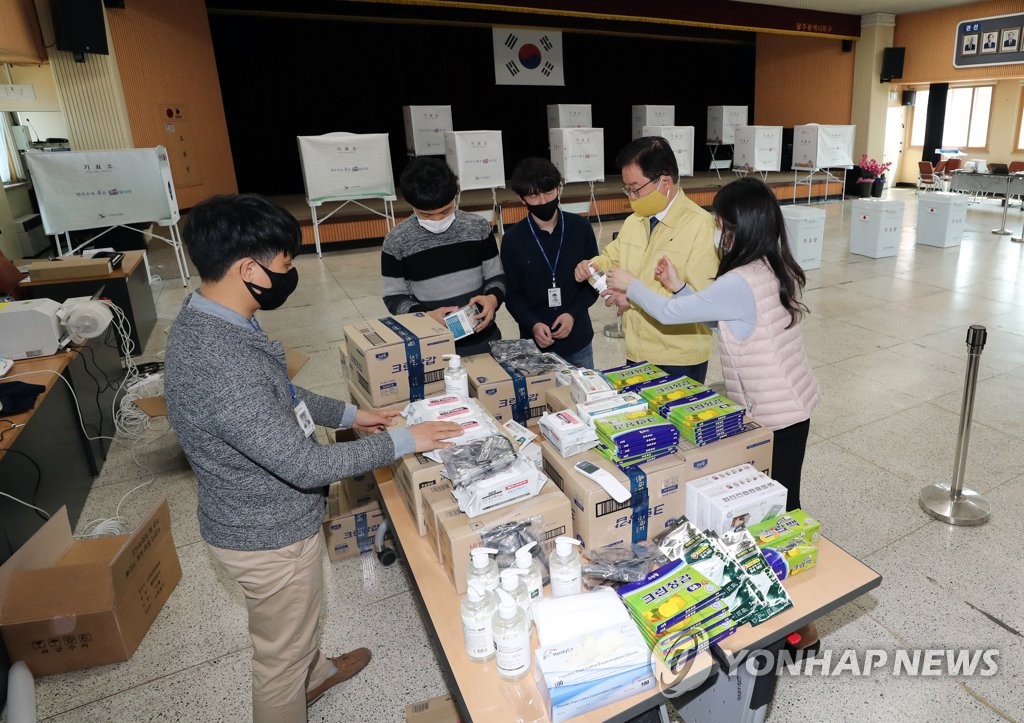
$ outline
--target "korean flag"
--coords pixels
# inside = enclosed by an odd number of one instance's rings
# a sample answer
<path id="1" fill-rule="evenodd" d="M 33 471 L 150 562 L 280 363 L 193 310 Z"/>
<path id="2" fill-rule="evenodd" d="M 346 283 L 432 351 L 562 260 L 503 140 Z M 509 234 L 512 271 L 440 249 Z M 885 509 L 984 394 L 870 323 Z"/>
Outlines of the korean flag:
<path id="1" fill-rule="evenodd" d="M 559 31 L 523 29 L 519 28 L 500 28 L 492 27 L 493 39 L 495 77 L 497 85 L 540 85 L 565 86 L 562 62 L 562 37 Z"/>

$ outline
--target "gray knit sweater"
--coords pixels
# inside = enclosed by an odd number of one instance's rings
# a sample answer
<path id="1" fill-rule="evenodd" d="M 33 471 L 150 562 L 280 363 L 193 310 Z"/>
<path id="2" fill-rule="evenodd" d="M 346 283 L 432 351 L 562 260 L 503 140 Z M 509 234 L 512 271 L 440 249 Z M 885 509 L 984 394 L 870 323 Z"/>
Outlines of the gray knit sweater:
<path id="1" fill-rule="evenodd" d="M 338 479 L 390 464 L 395 458 L 395 446 L 389 434 L 376 434 L 356 442 L 321 445 L 314 437 L 305 437 L 295 418 L 283 347 L 259 331 L 246 329 L 188 306 L 188 296 L 169 334 L 165 360 L 165 391 L 169 420 L 198 479 L 198 515 L 202 537 L 208 543 L 221 548 L 246 551 L 279 549 L 314 535 L 322 523 L 325 505 L 324 486 Z M 315 423 L 335 427 L 345 411 L 345 403 L 295 387 L 296 398 L 305 402 Z"/>

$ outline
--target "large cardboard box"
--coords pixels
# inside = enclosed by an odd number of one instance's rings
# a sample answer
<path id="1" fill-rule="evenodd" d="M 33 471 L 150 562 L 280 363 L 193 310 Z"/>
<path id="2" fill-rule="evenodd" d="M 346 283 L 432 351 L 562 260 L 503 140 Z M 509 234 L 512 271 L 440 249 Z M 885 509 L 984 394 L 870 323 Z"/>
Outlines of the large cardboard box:
<path id="1" fill-rule="evenodd" d="M 680 176 L 694 176 L 693 166 L 695 130 L 694 126 L 648 125 L 642 131 L 644 136 L 661 136 L 667 140 L 675 155 Z"/>
<path id="2" fill-rule="evenodd" d="M 470 392 L 471 396 L 477 399 L 481 406 L 501 424 L 513 418 L 516 400 L 516 389 L 511 375 L 489 354 L 481 354 L 462 358 L 462 363 L 469 376 Z M 528 399 L 528 408 L 526 412 L 526 419 L 517 419 L 521 424 L 534 423 L 546 410 L 546 391 L 556 388 L 556 372 L 551 371 L 524 378 L 525 392 Z"/>
<path id="3" fill-rule="evenodd" d="M 593 126 L 591 104 L 552 104 L 546 106 L 548 129 L 559 128 L 589 128 Z"/>
<path id="4" fill-rule="evenodd" d="M 453 495 L 451 482 L 446 479 L 440 483 L 423 489 L 424 519 L 427 539 L 439 561 L 441 560 L 439 526 L 439 517 L 449 511 L 458 509 L 458 503 Z"/>
<path id="5" fill-rule="evenodd" d="M 132 534 L 74 541 L 65 506 L 52 516 L 0 569 L 0 628 L 11 661 L 24 660 L 35 677 L 128 660 L 138 647 L 182 575 L 174 543 L 167 499 L 161 500 Z"/>
<path id="6" fill-rule="evenodd" d="M 551 161 L 559 170 L 565 182 L 604 181 L 604 137 L 603 128 L 549 128 L 549 144 Z"/>
<path id="7" fill-rule="evenodd" d="M 683 481 L 688 481 L 746 463 L 770 476 L 773 446 L 773 431 L 748 418 L 744 432 L 710 444 L 699 447 L 691 444 L 688 440 L 681 439 L 677 454 L 684 462 L 682 474 Z"/>
<path id="8" fill-rule="evenodd" d="M 547 390 L 544 396 L 545 402 L 545 411 L 552 413 L 569 409 L 576 411 L 576 404 L 572 398 L 571 393 L 571 386 L 563 386 Z"/>
<path id="9" fill-rule="evenodd" d="M 434 106 L 404 106 L 403 111 L 407 152 L 415 156 L 445 155 L 445 132 L 454 131 L 451 105 L 436 105 Z"/>
<path id="10" fill-rule="evenodd" d="M 573 523 L 569 500 L 555 485 L 545 484 L 540 493 L 534 497 L 470 519 L 456 508 L 439 515 L 439 528 L 441 562 L 459 595 L 467 590 L 466 572 L 470 562 L 470 550 L 483 544 L 481 534 L 486 531 L 499 525 L 536 518 L 540 518 L 541 531 L 540 536 L 542 543 L 562 535 L 573 536 Z"/>
<path id="11" fill-rule="evenodd" d="M 44 281 L 99 277 L 109 275 L 112 271 L 110 260 L 106 258 L 85 258 L 78 256 L 68 256 L 59 259 L 35 261 L 29 265 L 29 275 L 32 281 Z"/>
<path id="12" fill-rule="evenodd" d="M 330 486 L 324 522 L 322 526 L 325 542 L 329 558 L 333 561 L 340 561 L 372 550 L 374 536 L 378 528 L 385 518 L 376 497 L 363 505 L 354 505 L 349 502 L 352 492 L 346 488 L 363 484 L 349 477 L 335 482 Z"/>
<path id="13" fill-rule="evenodd" d="M 402 457 L 392 465 L 394 480 L 412 516 L 416 523 L 421 536 L 426 535 L 425 509 L 423 495 L 423 490 L 440 483 L 443 479 L 444 465 L 431 460 L 419 453 L 413 453 Z"/>
<path id="14" fill-rule="evenodd" d="M 364 389 L 366 395 L 374 406 L 385 406 L 410 399 L 410 383 L 408 366 L 407 343 L 417 347 L 422 361 L 424 392 L 426 396 L 443 391 L 443 373 L 446 365 L 443 355 L 455 353 L 453 336 L 446 326 L 423 313 L 418 312 L 357 323 L 344 328 L 349 368 L 355 372 L 356 383 Z M 440 384 L 437 392 L 431 391 L 430 384 Z"/>
<path id="15" fill-rule="evenodd" d="M 356 372 L 352 371 L 348 378 L 348 389 L 350 401 L 360 409 L 367 409 L 401 411 L 409 404 L 409 400 L 403 400 L 388 404 L 374 404 L 367 393 L 369 384 L 360 378 Z M 430 384 L 425 386 L 425 394 L 430 397 L 443 392 L 443 381 Z"/>
<path id="16" fill-rule="evenodd" d="M 460 723 L 460 719 L 451 695 L 440 696 L 416 703 L 407 705 L 405 711 L 406 723 Z"/>

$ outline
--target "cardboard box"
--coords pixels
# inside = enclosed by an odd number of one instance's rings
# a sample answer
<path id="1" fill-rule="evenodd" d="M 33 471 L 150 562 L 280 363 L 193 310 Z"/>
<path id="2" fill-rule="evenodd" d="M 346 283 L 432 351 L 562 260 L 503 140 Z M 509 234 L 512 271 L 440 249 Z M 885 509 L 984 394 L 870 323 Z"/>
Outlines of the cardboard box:
<path id="1" fill-rule="evenodd" d="M 133 401 L 135 405 L 151 418 L 166 416 L 167 412 L 166 400 L 163 395 L 140 398 Z M 293 379 L 310 358 L 303 352 L 293 349 L 285 349 L 287 373 L 289 379 Z"/>
<path id="2" fill-rule="evenodd" d="M 106 258 L 97 259 L 74 256 L 69 256 L 53 261 L 44 260 L 32 262 L 29 266 L 29 276 L 32 281 L 48 281 L 100 277 L 113 273 L 110 260 Z"/>
<path id="3" fill-rule="evenodd" d="M 378 499 L 376 482 L 372 473 L 368 472 L 347 478 L 342 486 L 346 501 L 350 508 L 356 508 L 374 502 Z"/>
<path id="4" fill-rule="evenodd" d="M 131 534 L 87 540 L 73 540 L 66 507 L 63 507 L 0 567 L 0 629 L 11 661 L 24 660 L 35 677 L 128 660 L 138 647 L 182 575 L 173 539 L 168 502 L 163 498 Z"/>
<path id="5" fill-rule="evenodd" d="M 571 386 L 563 386 L 547 390 L 545 394 L 545 411 L 552 413 L 568 409 L 576 411 L 576 404 L 572 399 L 571 390 Z"/>
<path id="6" fill-rule="evenodd" d="M 460 723 L 460 719 L 453 700 L 450 694 L 433 698 L 406 706 L 405 713 L 407 723 Z"/>
<path id="7" fill-rule="evenodd" d="M 540 537 L 542 542 L 564 535 L 571 536 L 573 532 L 572 514 L 568 498 L 554 485 L 546 483 L 540 493 L 529 499 L 471 519 L 456 508 L 439 515 L 440 556 L 442 564 L 459 595 L 467 590 L 466 572 L 470 562 L 470 550 L 482 545 L 481 533 L 498 525 L 538 517 L 542 519 L 542 531 Z"/>
<path id="8" fill-rule="evenodd" d="M 350 504 L 345 488 L 354 482 L 350 478 L 332 483 L 329 490 L 325 520 L 322 527 L 328 555 L 332 561 L 340 561 L 372 550 L 374 536 L 378 528 L 385 518 L 376 498 L 364 505 L 356 506 Z"/>
<path id="9" fill-rule="evenodd" d="M 413 453 L 402 457 L 392 465 L 394 480 L 406 503 L 412 517 L 416 523 L 421 536 L 426 535 L 425 509 L 422 490 L 440 483 L 445 479 L 443 476 L 444 468 L 443 464 L 435 462 L 418 453 Z"/>
<path id="10" fill-rule="evenodd" d="M 427 541 L 432 547 L 440 563 L 441 557 L 439 528 L 439 517 L 450 510 L 458 510 L 458 502 L 453 496 L 451 482 L 446 479 L 440 483 L 423 489 L 424 517 Z"/>
<path id="11" fill-rule="evenodd" d="M 747 463 L 769 476 L 771 472 L 773 441 L 773 431 L 753 421 L 747 420 L 744 432 L 710 444 L 698 447 L 681 438 L 676 456 L 683 459 L 682 479 L 687 482 L 709 474 Z"/>
<path id="12" fill-rule="evenodd" d="M 370 399 L 366 391 L 368 383 L 357 381 L 357 374 L 353 371 L 348 378 L 348 389 L 350 401 L 360 409 L 368 409 L 401 411 L 409 404 L 409 400 L 402 400 L 388 405 L 375 405 Z M 430 396 L 443 392 L 443 381 L 426 386 Z"/>
<path id="13" fill-rule="evenodd" d="M 516 390 L 511 376 L 494 358 L 487 354 L 462 357 L 462 364 L 469 376 L 470 392 L 471 396 L 477 399 L 481 406 L 501 424 L 514 417 L 513 412 L 516 396 Z M 553 370 L 525 378 L 529 406 L 526 420 L 518 419 L 519 423 L 536 425 L 538 419 L 546 410 L 546 392 L 556 388 L 556 374 Z"/>
<path id="14" fill-rule="evenodd" d="M 413 313 L 362 322 L 344 327 L 349 367 L 359 386 L 363 388 L 372 405 L 377 408 L 410 399 L 410 391 L 406 342 L 389 324 L 395 323 L 408 332 L 418 345 L 424 372 L 425 397 L 443 390 L 443 372 L 447 365 L 441 356 L 456 353 L 453 338 L 446 326 L 421 313 Z"/>

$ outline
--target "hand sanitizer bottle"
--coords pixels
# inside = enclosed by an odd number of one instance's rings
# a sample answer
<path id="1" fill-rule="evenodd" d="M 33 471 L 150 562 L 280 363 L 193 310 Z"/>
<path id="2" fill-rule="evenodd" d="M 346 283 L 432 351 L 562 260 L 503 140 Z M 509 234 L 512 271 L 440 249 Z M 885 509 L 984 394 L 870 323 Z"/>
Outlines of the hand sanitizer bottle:
<path id="1" fill-rule="evenodd" d="M 466 597 L 461 601 L 461 615 L 465 645 L 468 656 L 475 662 L 484 662 L 494 658 L 493 627 L 493 620 L 497 607 L 494 593 L 489 592 L 474 582 L 469 585 Z"/>
<path id="2" fill-rule="evenodd" d="M 529 593 L 523 578 L 528 572 L 515 567 L 503 569 L 500 573 L 500 589 L 505 591 L 515 599 L 520 608 L 527 617 L 528 624 L 532 619 L 530 611 L 530 600 Z"/>
<path id="3" fill-rule="evenodd" d="M 503 590 L 498 589 L 500 600 L 498 610 L 493 619 L 493 631 L 496 654 L 496 666 L 500 677 L 507 680 L 518 680 L 529 672 L 531 655 L 529 622 L 513 597 Z"/>
<path id="4" fill-rule="evenodd" d="M 543 573 L 540 561 L 532 556 L 531 550 L 538 543 L 534 541 L 518 549 L 515 556 L 515 567 L 528 571 L 523 580 L 525 584 L 532 604 L 543 597 Z"/>
<path id="5" fill-rule="evenodd" d="M 556 549 L 549 559 L 551 590 L 554 598 L 582 593 L 582 563 L 580 553 L 572 546 L 581 544 L 577 539 L 562 536 L 556 539 Z"/>
<path id="6" fill-rule="evenodd" d="M 485 590 L 494 592 L 499 586 L 499 573 L 496 561 L 488 556 L 498 552 L 496 549 L 482 547 L 471 550 L 471 564 L 467 571 L 467 580 L 468 584 L 476 583 Z"/>
<path id="7" fill-rule="evenodd" d="M 469 398 L 468 372 L 461 366 L 461 356 L 456 354 L 451 354 L 442 356 L 449 362 L 448 368 L 444 372 L 444 385 L 446 394 L 457 394 L 462 396 L 467 399 Z"/>

